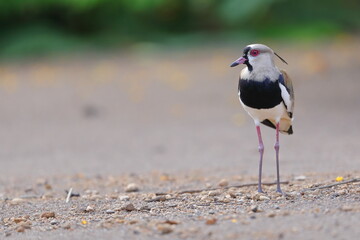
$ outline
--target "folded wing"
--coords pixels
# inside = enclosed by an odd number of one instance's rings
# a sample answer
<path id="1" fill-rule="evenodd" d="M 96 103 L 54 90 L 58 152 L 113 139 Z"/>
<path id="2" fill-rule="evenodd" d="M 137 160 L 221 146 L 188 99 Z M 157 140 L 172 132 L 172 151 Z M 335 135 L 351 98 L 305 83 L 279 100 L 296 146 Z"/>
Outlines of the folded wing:
<path id="1" fill-rule="evenodd" d="M 287 110 L 288 116 L 291 118 L 293 118 L 294 103 L 294 92 L 292 82 L 288 74 L 283 70 L 281 70 L 282 76 L 283 74 L 283 79 L 279 83 L 281 90 L 281 94 L 282 98 Z"/>

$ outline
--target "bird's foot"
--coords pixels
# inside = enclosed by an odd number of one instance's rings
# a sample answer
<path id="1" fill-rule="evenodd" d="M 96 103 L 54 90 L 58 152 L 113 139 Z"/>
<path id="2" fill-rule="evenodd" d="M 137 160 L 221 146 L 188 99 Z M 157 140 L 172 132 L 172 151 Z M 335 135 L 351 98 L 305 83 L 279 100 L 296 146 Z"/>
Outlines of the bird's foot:
<path id="1" fill-rule="evenodd" d="M 285 194 L 281 189 L 279 186 L 276 191 L 278 193 L 284 196 Z"/>

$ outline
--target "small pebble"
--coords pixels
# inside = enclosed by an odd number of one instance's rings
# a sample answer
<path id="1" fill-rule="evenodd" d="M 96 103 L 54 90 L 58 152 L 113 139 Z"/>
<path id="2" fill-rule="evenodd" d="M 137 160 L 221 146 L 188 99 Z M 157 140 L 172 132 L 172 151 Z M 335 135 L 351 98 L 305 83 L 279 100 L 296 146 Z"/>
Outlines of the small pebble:
<path id="1" fill-rule="evenodd" d="M 232 201 L 228 198 L 223 198 L 225 199 L 220 199 L 217 201 L 224 203 L 229 203 Z"/>
<path id="2" fill-rule="evenodd" d="M 157 230 L 162 234 L 168 234 L 172 232 L 174 231 L 172 230 L 174 230 L 172 226 L 168 224 L 160 224 L 157 226 Z"/>
<path id="3" fill-rule="evenodd" d="M 250 210 L 253 212 L 257 212 L 258 208 L 258 206 L 254 205 L 250 207 Z"/>
<path id="4" fill-rule="evenodd" d="M 251 211 L 255 213 L 258 212 L 262 212 L 262 210 L 256 205 L 252 205 L 250 208 Z"/>
<path id="5" fill-rule="evenodd" d="M 331 197 L 332 199 L 340 196 L 338 193 L 335 193 L 331 195 Z"/>
<path id="6" fill-rule="evenodd" d="M 294 180 L 298 181 L 302 181 L 306 180 L 306 176 L 302 175 L 294 177 Z"/>
<path id="7" fill-rule="evenodd" d="M 210 219 L 206 220 L 205 224 L 208 225 L 213 225 L 217 223 L 217 219 L 215 218 Z"/>
<path id="8" fill-rule="evenodd" d="M 71 225 L 72 224 L 68 223 L 64 225 L 63 224 L 62 228 L 67 230 L 71 229 Z"/>
<path id="9" fill-rule="evenodd" d="M 199 199 L 202 201 L 209 202 L 214 200 L 208 196 L 203 196 Z"/>
<path id="10" fill-rule="evenodd" d="M 229 182 L 225 179 L 223 179 L 217 184 L 221 187 L 225 187 L 229 185 Z"/>
<path id="11" fill-rule="evenodd" d="M 58 221 L 54 219 L 54 221 L 53 219 L 50 223 L 51 225 L 55 225 L 59 223 Z"/>
<path id="12" fill-rule="evenodd" d="M 136 224 L 139 222 L 136 220 L 130 220 L 128 223 L 131 225 Z"/>
<path id="13" fill-rule="evenodd" d="M 276 216 L 276 213 L 274 212 L 270 212 L 266 214 L 267 217 L 272 218 Z"/>
<path id="14" fill-rule="evenodd" d="M 149 206 L 145 205 L 146 206 L 142 206 L 140 209 L 140 211 L 150 211 L 151 209 Z"/>
<path id="15" fill-rule="evenodd" d="M 259 197 L 260 202 L 261 201 L 270 200 L 270 198 L 266 196 L 262 195 L 260 196 Z"/>
<path id="16" fill-rule="evenodd" d="M 17 232 L 23 232 L 27 229 L 31 229 L 31 222 L 27 221 L 28 222 L 21 222 L 21 223 L 16 229 Z"/>
<path id="17" fill-rule="evenodd" d="M 10 203 L 12 205 L 18 205 L 18 204 L 26 202 L 27 201 L 21 198 L 15 198 L 11 200 Z"/>
<path id="18" fill-rule="evenodd" d="M 244 199 L 238 199 L 237 202 L 242 203 L 246 202 L 245 201 Z"/>
<path id="19" fill-rule="evenodd" d="M 122 201 L 129 201 L 130 197 L 126 195 L 121 195 L 123 196 L 119 196 L 119 200 Z"/>
<path id="20" fill-rule="evenodd" d="M 221 191 L 215 190 L 211 191 L 208 193 L 208 196 L 217 196 L 221 194 Z"/>
<path id="21" fill-rule="evenodd" d="M 107 209 L 105 212 L 108 214 L 112 214 L 116 212 L 115 211 L 111 209 Z"/>
<path id="22" fill-rule="evenodd" d="M 46 193 L 42 195 L 41 198 L 42 199 L 50 199 L 54 197 L 53 194 L 49 193 Z"/>
<path id="23" fill-rule="evenodd" d="M 55 218 L 55 213 L 53 212 L 45 212 L 41 214 L 41 217 L 44 218 Z"/>
<path id="24" fill-rule="evenodd" d="M 157 196 L 155 197 L 154 197 L 150 199 L 144 200 L 147 202 L 151 202 L 166 201 L 167 200 L 166 196 Z"/>
<path id="25" fill-rule="evenodd" d="M 16 223 L 18 223 L 26 221 L 26 219 L 22 217 L 20 218 L 15 218 L 12 220 Z"/>
<path id="26" fill-rule="evenodd" d="M 336 191 L 336 193 L 338 196 L 347 194 L 347 190 L 346 189 L 342 189 L 338 191 Z"/>
<path id="27" fill-rule="evenodd" d="M 236 193 L 232 192 L 228 192 L 230 193 L 228 195 L 232 198 L 236 198 L 237 197 Z"/>
<path id="28" fill-rule="evenodd" d="M 20 226 L 16 228 L 16 231 L 19 232 L 24 232 L 25 231 L 25 227 L 24 226 Z"/>
<path id="29" fill-rule="evenodd" d="M 125 189 L 126 192 L 135 192 L 139 191 L 139 189 L 138 185 L 134 183 L 131 183 L 127 185 Z"/>
<path id="30" fill-rule="evenodd" d="M 93 212 L 96 210 L 91 206 L 90 205 L 86 207 L 85 212 Z"/>
<path id="31" fill-rule="evenodd" d="M 136 209 L 132 203 L 128 204 L 124 207 L 124 210 L 128 211 L 132 211 L 136 210 Z"/>
<path id="32" fill-rule="evenodd" d="M 260 198 L 268 197 L 263 194 L 265 193 L 259 193 L 257 192 L 251 196 L 251 199 L 255 201 L 260 201 Z"/>
<path id="33" fill-rule="evenodd" d="M 171 225 L 178 225 L 179 223 L 179 222 L 171 220 L 167 220 L 163 223 Z"/>

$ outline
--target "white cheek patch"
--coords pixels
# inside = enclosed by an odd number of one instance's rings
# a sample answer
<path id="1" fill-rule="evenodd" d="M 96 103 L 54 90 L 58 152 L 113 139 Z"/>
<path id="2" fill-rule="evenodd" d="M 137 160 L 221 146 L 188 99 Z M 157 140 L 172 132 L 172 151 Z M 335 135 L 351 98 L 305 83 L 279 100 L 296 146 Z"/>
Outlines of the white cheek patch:
<path id="1" fill-rule="evenodd" d="M 291 111 L 291 107 L 292 103 L 291 100 L 290 95 L 287 90 L 285 86 L 280 83 L 279 82 L 279 87 L 280 85 L 282 99 L 283 99 L 287 107 L 287 111 Z"/>
<path id="2" fill-rule="evenodd" d="M 246 80 L 250 79 L 250 73 L 247 67 L 243 68 L 243 70 L 241 72 L 241 76 L 240 74 L 241 79 Z"/>

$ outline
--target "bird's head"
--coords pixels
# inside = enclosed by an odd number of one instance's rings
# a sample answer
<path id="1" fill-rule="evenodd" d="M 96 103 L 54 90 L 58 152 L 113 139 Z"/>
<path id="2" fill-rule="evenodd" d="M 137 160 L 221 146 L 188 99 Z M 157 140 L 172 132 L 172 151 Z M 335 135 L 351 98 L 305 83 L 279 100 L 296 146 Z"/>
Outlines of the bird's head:
<path id="1" fill-rule="evenodd" d="M 261 44 L 253 44 L 246 46 L 243 51 L 243 56 L 238 59 L 231 64 L 230 67 L 234 67 L 240 64 L 245 64 L 250 72 L 254 69 L 266 67 L 270 66 L 271 67 L 275 66 L 274 65 L 274 61 L 273 59 L 274 55 L 275 55 L 280 58 L 283 62 L 287 64 L 287 62 L 278 55 L 270 48 L 265 45 Z"/>

